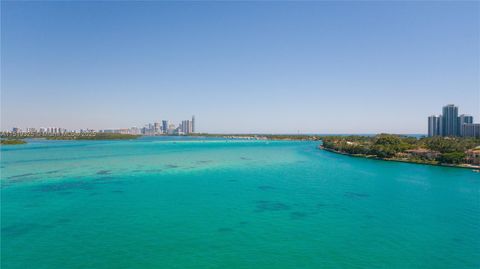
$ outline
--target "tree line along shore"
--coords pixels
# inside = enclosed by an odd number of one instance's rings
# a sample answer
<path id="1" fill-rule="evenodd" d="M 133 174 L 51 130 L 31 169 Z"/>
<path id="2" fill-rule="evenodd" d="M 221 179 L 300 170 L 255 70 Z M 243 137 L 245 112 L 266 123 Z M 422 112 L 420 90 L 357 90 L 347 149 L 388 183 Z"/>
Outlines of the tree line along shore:
<path id="1" fill-rule="evenodd" d="M 200 133 L 192 133 L 187 136 L 200 137 L 212 137 L 217 138 L 236 139 L 259 140 L 293 140 L 310 141 L 314 141 L 321 140 L 321 136 L 315 135 L 304 135 L 300 134 L 296 135 L 288 134 L 277 134 L 279 135 L 273 134 L 222 134 Z"/>
<path id="2" fill-rule="evenodd" d="M 52 134 L 45 135 L 39 134 L 10 134 L 6 135 L 4 134 L 0 135 L 0 145 L 19 145 L 28 143 L 23 139 L 35 139 L 58 140 L 124 140 L 137 139 L 143 135 L 120 134 L 116 133 L 69 133 L 52 135 Z M 300 140 L 304 141 L 309 140 L 320 140 L 321 137 L 309 135 L 269 135 L 247 134 L 219 134 L 197 133 L 194 133 L 182 136 L 201 137 L 211 137 L 231 139 L 242 139 L 265 140 Z"/>
<path id="3" fill-rule="evenodd" d="M 384 134 L 373 136 L 327 136 L 322 138 L 323 144 L 319 147 L 328 151 L 359 157 L 426 164 L 474 168 L 480 168 L 480 139 L 472 138 L 448 137 L 428 137 L 418 138 L 405 136 Z"/>
<path id="4" fill-rule="evenodd" d="M 122 134 L 108 133 L 90 133 L 82 134 L 70 133 L 65 134 L 57 135 L 23 134 L 13 135 L 8 136 L 2 135 L 0 142 L 3 145 L 24 144 L 27 142 L 23 139 L 35 139 L 58 140 L 124 140 L 135 139 L 141 136 L 139 135 Z"/>
<path id="5" fill-rule="evenodd" d="M 15 145 L 26 144 L 27 142 L 23 141 L 25 140 L 17 139 L 1 139 L 0 141 L 0 145 Z"/>
<path id="6" fill-rule="evenodd" d="M 123 140 L 134 139 L 144 136 L 142 135 L 121 134 L 115 133 L 76 133 L 54 134 L 37 134 L 39 133 L 31 134 L 26 133 L 24 134 L 10 134 L 6 135 L 0 135 L 1 140 L 3 144 L 13 144 L 13 141 L 22 141 L 26 143 L 23 139 L 36 139 L 59 140 Z M 192 133 L 185 135 L 177 135 L 177 136 L 200 137 L 210 137 L 232 139 L 243 139 L 266 140 L 293 140 L 312 141 L 321 140 L 321 136 L 309 135 L 274 135 L 252 134 L 220 134 L 198 133 Z M 165 135 L 157 135 L 161 137 Z"/>

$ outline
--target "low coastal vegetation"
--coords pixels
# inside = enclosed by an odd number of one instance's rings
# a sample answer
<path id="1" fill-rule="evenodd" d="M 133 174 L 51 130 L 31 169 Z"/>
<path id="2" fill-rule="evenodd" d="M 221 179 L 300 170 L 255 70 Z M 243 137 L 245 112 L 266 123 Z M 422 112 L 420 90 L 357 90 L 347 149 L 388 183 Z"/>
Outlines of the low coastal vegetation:
<path id="1" fill-rule="evenodd" d="M 65 136 L 54 136 L 46 137 L 46 139 L 51 140 L 124 140 L 135 139 L 141 136 L 139 135 L 122 134 L 112 133 L 96 133 L 93 135 L 86 135 L 69 136 L 71 135 Z"/>
<path id="2" fill-rule="evenodd" d="M 301 135 L 281 134 L 277 135 L 273 134 L 219 134 L 199 133 L 192 133 L 187 136 L 204 137 L 214 137 L 218 138 L 237 139 L 242 139 L 265 140 L 291 140 L 312 141 L 321 140 L 321 136 L 311 135 Z"/>
<path id="3" fill-rule="evenodd" d="M 384 134 L 373 136 L 330 136 L 322 137 L 323 142 L 322 149 L 350 155 L 388 160 L 402 161 L 419 163 L 445 165 L 458 166 L 476 166 L 480 165 L 480 139 L 468 138 L 436 137 L 427 137 L 419 138 L 398 135 Z"/>
<path id="4" fill-rule="evenodd" d="M 17 140 L 21 141 L 26 142 L 19 139 L 32 138 L 40 138 L 50 140 L 122 140 L 135 139 L 141 136 L 139 135 L 122 134 L 112 133 L 67 133 L 63 134 L 47 135 L 34 134 L 36 135 L 28 134 L 21 134 L 14 136 L 2 136 L 5 138 L 10 138 L 1 141 Z"/>
<path id="5" fill-rule="evenodd" d="M 1 139 L 0 141 L 0 145 L 18 145 L 25 144 L 27 143 L 23 140 L 19 139 Z"/>

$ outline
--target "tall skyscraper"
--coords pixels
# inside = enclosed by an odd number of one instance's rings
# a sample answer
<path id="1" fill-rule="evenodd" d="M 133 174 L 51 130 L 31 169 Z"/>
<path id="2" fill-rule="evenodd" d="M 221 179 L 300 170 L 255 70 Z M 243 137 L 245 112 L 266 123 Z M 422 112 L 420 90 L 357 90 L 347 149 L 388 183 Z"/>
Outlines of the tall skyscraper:
<path id="1" fill-rule="evenodd" d="M 169 125 L 169 121 L 167 120 L 162 120 L 162 129 L 163 133 L 167 134 L 168 133 Z"/>
<path id="2" fill-rule="evenodd" d="M 428 135 L 429 137 L 438 136 L 442 136 L 442 116 L 433 115 L 429 117 L 428 118 Z"/>
<path id="3" fill-rule="evenodd" d="M 154 124 L 154 133 L 156 133 L 156 134 L 160 132 L 160 123 L 156 122 Z"/>
<path id="4" fill-rule="evenodd" d="M 187 134 L 193 133 L 192 132 L 192 121 L 188 120 L 183 120 L 180 124 L 179 128 L 182 133 Z"/>
<path id="5" fill-rule="evenodd" d="M 195 133 L 195 117 L 193 114 L 191 124 L 192 127 L 191 132 L 194 133 Z"/>
<path id="6" fill-rule="evenodd" d="M 192 124 L 190 120 L 183 120 L 181 124 L 181 129 L 180 127 L 181 131 L 185 134 L 187 134 L 191 133 L 192 128 Z"/>
<path id="7" fill-rule="evenodd" d="M 464 136 L 464 130 L 463 125 L 466 124 L 472 124 L 473 122 L 473 116 L 463 114 L 459 116 L 459 134 L 460 136 Z"/>
<path id="8" fill-rule="evenodd" d="M 443 107 L 442 120 L 442 135 L 445 136 L 458 136 L 460 132 L 459 127 L 460 127 L 458 123 L 458 107 L 452 104 L 450 104 Z"/>

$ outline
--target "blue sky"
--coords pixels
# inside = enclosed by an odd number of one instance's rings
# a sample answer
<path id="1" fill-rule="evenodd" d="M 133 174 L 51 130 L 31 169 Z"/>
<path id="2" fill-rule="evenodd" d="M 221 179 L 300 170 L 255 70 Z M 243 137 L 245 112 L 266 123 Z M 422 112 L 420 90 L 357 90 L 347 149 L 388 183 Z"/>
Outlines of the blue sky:
<path id="1" fill-rule="evenodd" d="M 377 2 L 209 2 L 9 2 L 1 1 L 1 76 L 1 112 L 2 128 L 54 126 L 69 128 L 112 128 L 141 126 L 145 123 L 168 119 L 178 122 L 195 114 L 199 131 L 207 132 L 322 133 L 426 133 L 427 115 L 440 113 L 443 104 L 454 103 L 460 107 L 460 112 L 474 115 L 476 121 L 480 121 L 480 52 L 480 4 L 476 2 Z"/>

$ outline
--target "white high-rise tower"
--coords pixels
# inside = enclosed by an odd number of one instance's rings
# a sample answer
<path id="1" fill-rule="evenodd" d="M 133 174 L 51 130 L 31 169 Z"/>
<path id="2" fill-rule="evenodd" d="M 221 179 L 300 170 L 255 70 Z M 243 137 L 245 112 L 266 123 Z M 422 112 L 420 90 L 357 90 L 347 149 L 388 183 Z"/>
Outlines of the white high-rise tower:
<path id="1" fill-rule="evenodd" d="M 191 124 L 192 127 L 191 130 L 192 133 L 195 133 L 195 117 L 193 114 Z"/>

